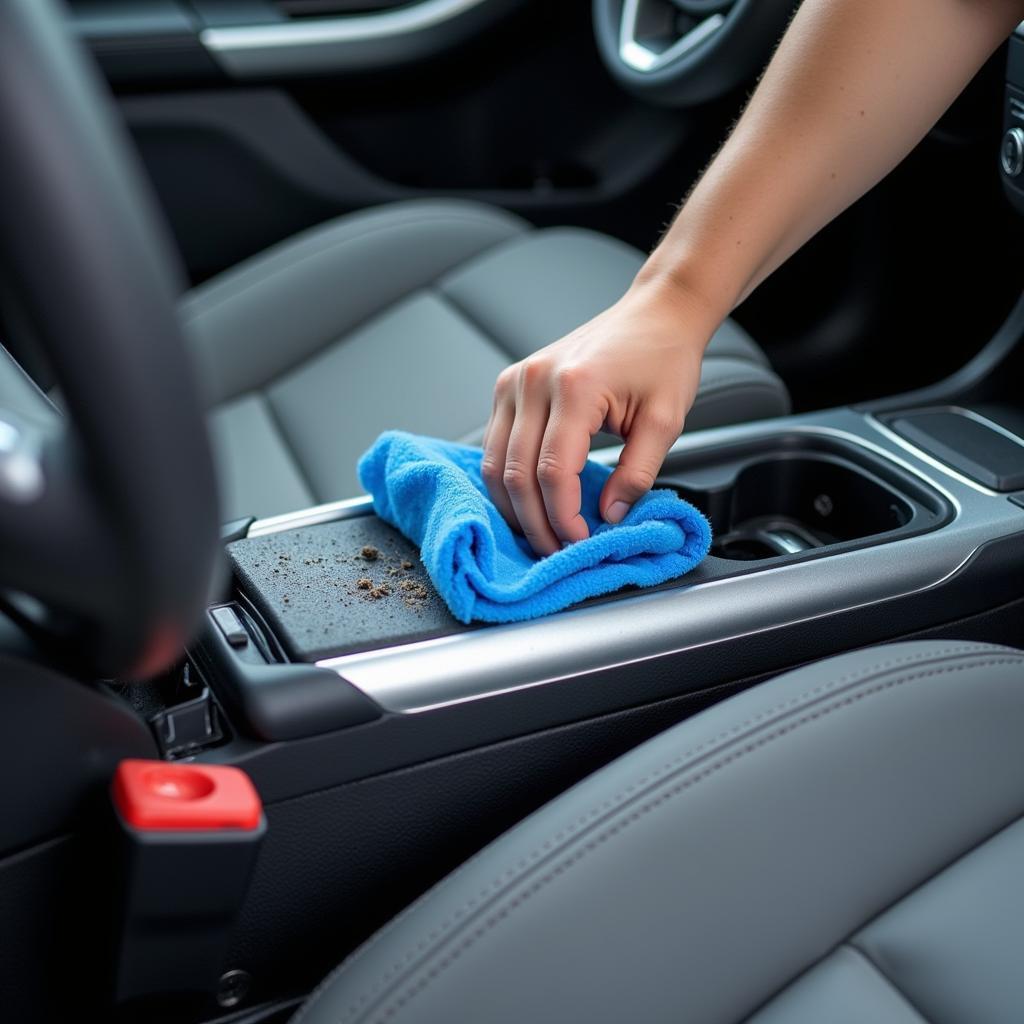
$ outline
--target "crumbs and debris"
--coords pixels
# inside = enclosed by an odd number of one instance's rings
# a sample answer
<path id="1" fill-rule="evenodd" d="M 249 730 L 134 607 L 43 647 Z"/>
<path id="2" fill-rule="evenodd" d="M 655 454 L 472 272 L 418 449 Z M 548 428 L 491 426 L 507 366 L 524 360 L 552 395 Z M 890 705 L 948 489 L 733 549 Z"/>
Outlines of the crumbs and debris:
<path id="1" fill-rule="evenodd" d="M 395 601 L 400 600 L 405 608 L 418 614 L 429 607 L 436 596 L 423 571 L 424 567 L 410 553 L 396 545 L 385 543 L 382 547 L 371 543 L 345 545 L 334 538 L 325 538 L 324 547 L 292 551 L 270 548 L 269 557 L 263 561 L 263 572 L 272 574 L 277 592 L 278 608 L 293 621 L 313 610 L 310 602 L 328 601 L 333 608 L 348 607 L 355 599 L 376 604 L 383 601 L 379 614 L 389 616 L 394 614 Z"/>

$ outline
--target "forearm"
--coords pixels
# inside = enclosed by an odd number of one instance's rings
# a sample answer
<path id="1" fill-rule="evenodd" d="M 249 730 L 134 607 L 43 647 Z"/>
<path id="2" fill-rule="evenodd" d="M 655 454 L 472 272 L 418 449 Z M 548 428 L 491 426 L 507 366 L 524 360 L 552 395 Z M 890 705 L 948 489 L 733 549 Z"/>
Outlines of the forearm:
<path id="1" fill-rule="evenodd" d="M 924 136 L 992 52 L 1024 16 L 1022 0 L 805 0 L 736 128 L 689 197 L 672 226 L 643 269 L 638 281 L 679 294 L 690 308 L 699 307 L 712 327 L 812 236 L 889 172 Z"/>

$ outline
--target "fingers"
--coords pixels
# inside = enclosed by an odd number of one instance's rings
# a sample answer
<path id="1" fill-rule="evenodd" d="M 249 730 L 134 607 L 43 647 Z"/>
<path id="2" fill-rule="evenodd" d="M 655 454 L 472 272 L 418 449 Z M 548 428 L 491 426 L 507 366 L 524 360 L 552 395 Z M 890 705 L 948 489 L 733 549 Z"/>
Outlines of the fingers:
<path id="1" fill-rule="evenodd" d="M 508 444 L 515 417 L 515 400 L 514 367 L 510 367 L 499 377 L 495 387 L 494 406 L 484 437 L 481 471 L 489 495 L 502 516 L 513 529 L 519 531 L 520 527 L 503 481 Z"/>
<path id="2" fill-rule="evenodd" d="M 520 370 L 515 419 L 509 439 L 502 480 L 523 535 L 537 554 L 547 555 L 557 551 L 561 545 L 549 521 L 537 475 L 540 451 L 550 412 L 550 404 L 543 367 L 527 362 Z"/>
<path id="3" fill-rule="evenodd" d="M 619 523 L 638 499 L 650 490 L 654 483 L 668 450 L 678 437 L 682 426 L 682 416 L 652 411 L 639 413 L 631 429 L 617 466 L 603 489 L 599 505 L 602 517 L 609 523 Z"/>
<path id="4" fill-rule="evenodd" d="M 578 371 L 564 368 L 554 370 L 541 360 L 529 360 L 503 371 L 496 385 L 493 411 L 485 433 L 481 470 L 489 495 L 509 525 L 523 535 L 538 554 L 549 555 L 566 543 L 586 539 L 590 531 L 582 515 L 580 474 L 588 458 L 591 438 L 603 421 L 607 412 L 600 399 L 588 391 Z"/>
<path id="5" fill-rule="evenodd" d="M 564 375 L 555 397 L 541 446 L 537 466 L 537 476 L 549 524 L 560 542 L 575 542 L 589 537 L 589 529 L 581 513 L 581 487 L 580 476 L 589 454 L 591 438 L 604 416 L 604 410 L 589 409 L 585 398 Z"/>

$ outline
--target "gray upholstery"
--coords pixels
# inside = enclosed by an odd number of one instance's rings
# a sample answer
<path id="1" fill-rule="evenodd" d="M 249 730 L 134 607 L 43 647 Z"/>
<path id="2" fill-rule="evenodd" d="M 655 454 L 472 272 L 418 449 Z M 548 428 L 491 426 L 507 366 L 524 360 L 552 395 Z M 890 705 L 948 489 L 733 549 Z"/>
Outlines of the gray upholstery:
<path id="1" fill-rule="evenodd" d="M 297 1017 L 305 1024 L 567 1021 L 795 1024 L 912 1024 L 919 1021 L 980 1024 L 1020 1020 L 1024 996 L 1024 652 L 977 643 L 909 642 L 843 655 L 761 684 L 669 730 L 590 777 L 507 833 L 405 912 L 328 979 Z"/>
<path id="2" fill-rule="evenodd" d="M 193 342 L 212 409 L 211 428 L 221 474 L 225 519 L 246 514 L 267 515 L 360 493 L 354 462 L 382 429 L 394 427 L 458 439 L 478 440 L 489 411 L 493 381 L 503 367 L 569 331 L 611 304 L 624 292 L 642 261 L 640 253 L 613 239 L 579 229 L 532 230 L 524 221 L 494 208 L 462 201 L 414 201 L 350 215 L 284 243 L 193 291 L 182 303 L 183 322 Z M 731 320 L 715 336 L 706 359 L 701 390 L 687 425 L 692 428 L 778 415 L 788 411 L 787 393 L 758 348 Z"/>

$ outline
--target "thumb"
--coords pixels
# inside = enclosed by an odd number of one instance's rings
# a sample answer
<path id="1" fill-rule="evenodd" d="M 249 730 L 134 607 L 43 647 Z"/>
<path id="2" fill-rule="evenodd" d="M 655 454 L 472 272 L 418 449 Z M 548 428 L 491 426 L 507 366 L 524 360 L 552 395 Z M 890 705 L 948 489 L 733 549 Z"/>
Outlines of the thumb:
<path id="1" fill-rule="evenodd" d="M 599 503 L 601 514 L 606 522 L 617 524 L 623 519 L 635 502 L 652 488 L 668 450 L 679 435 L 681 427 L 681 416 L 678 422 L 665 418 L 657 420 L 649 416 L 637 419 L 621 453 L 618 465 L 604 486 Z"/>

